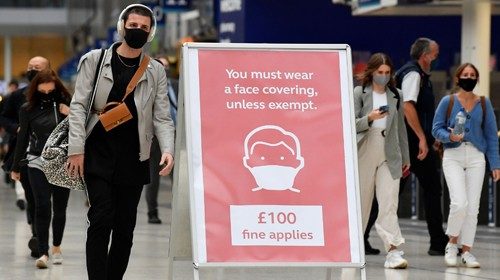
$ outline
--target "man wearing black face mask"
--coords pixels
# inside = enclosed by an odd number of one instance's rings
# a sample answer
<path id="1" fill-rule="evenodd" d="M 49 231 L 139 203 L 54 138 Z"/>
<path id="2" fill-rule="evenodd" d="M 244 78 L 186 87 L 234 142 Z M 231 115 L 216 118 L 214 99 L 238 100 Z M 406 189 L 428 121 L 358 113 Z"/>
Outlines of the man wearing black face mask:
<path id="1" fill-rule="evenodd" d="M 418 38 L 413 44 L 410 51 L 412 60 L 400 68 L 396 73 L 397 86 L 403 91 L 403 104 L 407 129 L 411 166 L 410 170 L 415 174 L 423 191 L 425 216 L 430 237 L 430 247 L 428 251 L 428 255 L 443 255 L 448 239 L 443 230 L 442 202 L 441 204 L 442 188 L 439 171 L 439 158 L 437 152 L 432 148 L 436 141 L 432 135 L 432 125 L 435 109 L 435 100 L 432 85 L 430 78 L 431 64 L 437 57 L 439 53 L 439 45 L 434 41 L 427 38 Z M 405 185 L 408 178 L 401 180 L 401 186 Z"/>
<path id="2" fill-rule="evenodd" d="M 13 153 L 17 140 L 16 136 L 19 128 L 19 112 L 20 108 L 26 101 L 26 97 L 25 93 L 29 86 L 26 86 L 13 92 L 6 101 L 0 116 L 0 123 L 11 136 L 9 140 L 9 151 L 2 167 L 6 172 L 10 172 L 13 158 Z M 34 212 L 35 210 L 33 192 L 29 183 L 27 172 L 27 166 L 23 166 L 20 171 L 21 175 L 21 183 L 24 190 L 27 204 L 27 219 L 29 224 L 31 224 L 32 233 L 32 237 L 29 242 L 28 245 L 31 250 L 31 256 L 38 259 L 38 243 L 36 237 L 36 232 L 34 226 Z M 48 59 L 40 56 L 35 56 L 29 60 L 26 75 L 29 81 L 31 81 L 39 71 L 50 68 L 50 64 Z"/>
<path id="3" fill-rule="evenodd" d="M 123 41 L 115 43 L 105 52 L 97 79 L 95 99 L 91 101 L 95 74 L 102 50 L 94 50 L 81 57 L 69 118 L 69 142 L 67 168 L 70 176 L 79 176 L 85 178 L 89 199 L 88 223 L 86 249 L 87 272 L 90 280 L 103 279 L 122 279 L 127 267 L 132 246 L 133 234 L 142 187 L 150 181 L 149 166 L 151 142 L 153 137 L 157 137 L 161 153 L 160 159 L 152 164 L 161 165 L 159 175 L 164 176 L 168 175 L 173 167 L 174 127 L 170 114 L 169 101 L 167 94 L 167 80 L 163 66 L 158 62 L 146 56 L 143 51 L 143 46 L 153 39 L 156 27 L 155 19 L 151 10 L 146 5 L 134 4 L 125 8 L 120 15 L 117 25 L 117 30 Z M 104 127 L 106 122 L 99 118 L 106 104 L 110 102 L 123 102 L 130 113 L 131 117 L 110 130 Z M 133 80 L 133 76 L 141 69 L 145 69 L 138 79 L 135 87 L 129 95 L 125 94 L 127 86 Z"/>

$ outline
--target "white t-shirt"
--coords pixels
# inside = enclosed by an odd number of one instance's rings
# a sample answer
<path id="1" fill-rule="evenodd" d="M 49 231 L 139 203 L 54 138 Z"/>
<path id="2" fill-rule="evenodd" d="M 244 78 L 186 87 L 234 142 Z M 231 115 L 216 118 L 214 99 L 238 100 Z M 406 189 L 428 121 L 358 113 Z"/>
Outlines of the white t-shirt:
<path id="1" fill-rule="evenodd" d="M 381 106 L 387 105 L 387 96 L 386 92 L 382 93 L 378 93 L 374 91 L 372 92 L 373 102 L 373 109 L 377 109 Z M 371 127 L 385 129 L 386 127 L 387 120 L 387 116 L 384 117 L 373 121 Z"/>
<path id="2" fill-rule="evenodd" d="M 419 73 L 415 71 L 410 71 L 412 72 L 407 73 L 403 78 L 401 89 L 403 94 L 403 100 L 404 102 L 409 101 L 414 101 L 416 104 L 419 95 L 421 78 Z"/>

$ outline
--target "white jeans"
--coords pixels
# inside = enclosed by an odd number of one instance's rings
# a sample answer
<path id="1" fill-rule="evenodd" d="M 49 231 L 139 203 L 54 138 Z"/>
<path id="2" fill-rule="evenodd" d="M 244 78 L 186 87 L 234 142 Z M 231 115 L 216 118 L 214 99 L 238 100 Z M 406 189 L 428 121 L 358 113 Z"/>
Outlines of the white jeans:
<path id="1" fill-rule="evenodd" d="M 443 159 L 443 170 L 449 190 L 450 196 L 450 210 L 446 234 L 454 237 L 459 236 L 460 243 L 467 246 L 472 247 L 474 241 L 477 225 L 477 218 L 479 210 L 479 205 L 485 170 L 485 155 L 469 142 L 464 142 L 459 147 L 445 149 Z"/>
<path id="2" fill-rule="evenodd" d="M 404 238 L 402 237 L 398 222 L 397 211 L 398 207 L 399 179 L 393 179 L 386 161 L 385 152 L 385 139 L 381 133 L 382 129 L 371 128 L 366 136 L 367 138 L 359 149 L 358 154 L 359 175 L 360 179 L 361 207 L 362 215 L 363 231 L 366 229 L 375 192 L 378 201 L 379 211 L 375 225 L 377 232 L 384 243 L 384 246 L 387 252 L 391 245 L 398 246 L 405 242 Z"/>

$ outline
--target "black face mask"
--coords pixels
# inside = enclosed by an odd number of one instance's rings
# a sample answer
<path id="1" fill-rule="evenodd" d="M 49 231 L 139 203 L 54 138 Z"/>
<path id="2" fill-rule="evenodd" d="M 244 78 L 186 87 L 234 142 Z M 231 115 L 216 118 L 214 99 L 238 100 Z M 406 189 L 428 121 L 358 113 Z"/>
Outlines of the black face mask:
<path id="1" fill-rule="evenodd" d="M 129 46 L 134 49 L 139 49 L 143 47 L 146 43 L 149 35 L 149 32 L 144 31 L 143 29 L 137 28 L 130 29 L 128 28 L 124 28 L 125 30 L 125 34 L 124 38 L 128 46 Z"/>
<path id="2" fill-rule="evenodd" d="M 49 102 L 56 101 L 56 97 L 57 95 L 55 91 L 53 91 L 47 94 L 39 91 L 36 93 L 40 96 L 40 100 L 43 102 Z"/>
<path id="3" fill-rule="evenodd" d="M 26 76 L 29 81 L 31 82 L 39 71 L 38 70 L 30 69 L 32 70 L 28 70 L 26 73 Z"/>
<path id="4" fill-rule="evenodd" d="M 467 92 L 471 92 L 475 87 L 477 83 L 477 79 L 467 78 L 459 78 L 458 83 L 457 85 Z"/>

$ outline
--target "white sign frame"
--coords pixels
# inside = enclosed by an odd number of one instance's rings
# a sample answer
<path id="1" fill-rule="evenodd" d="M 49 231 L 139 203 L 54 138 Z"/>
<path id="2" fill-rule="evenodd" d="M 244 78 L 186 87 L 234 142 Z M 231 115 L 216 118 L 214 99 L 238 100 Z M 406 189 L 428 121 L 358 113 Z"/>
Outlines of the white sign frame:
<path id="1" fill-rule="evenodd" d="M 196 267 L 273 267 L 292 266 L 315 267 L 344 267 L 361 268 L 364 272 L 365 260 L 361 215 L 357 152 L 353 96 L 353 83 L 351 49 L 348 44 L 249 44 L 243 43 L 239 44 L 219 43 L 187 43 L 183 45 L 182 80 L 184 91 L 186 143 L 190 194 L 190 210 L 193 253 L 193 262 Z M 206 252 L 204 204 L 202 197 L 198 196 L 197 192 L 203 193 L 203 177 L 201 143 L 200 97 L 198 59 L 198 51 L 199 50 L 269 50 L 292 51 L 296 50 L 319 51 L 339 51 L 340 81 L 342 112 L 344 151 L 349 160 L 345 160 L 347 191 L 349 234 L 351 253 L 351 262 L 208 262 Z"/>

